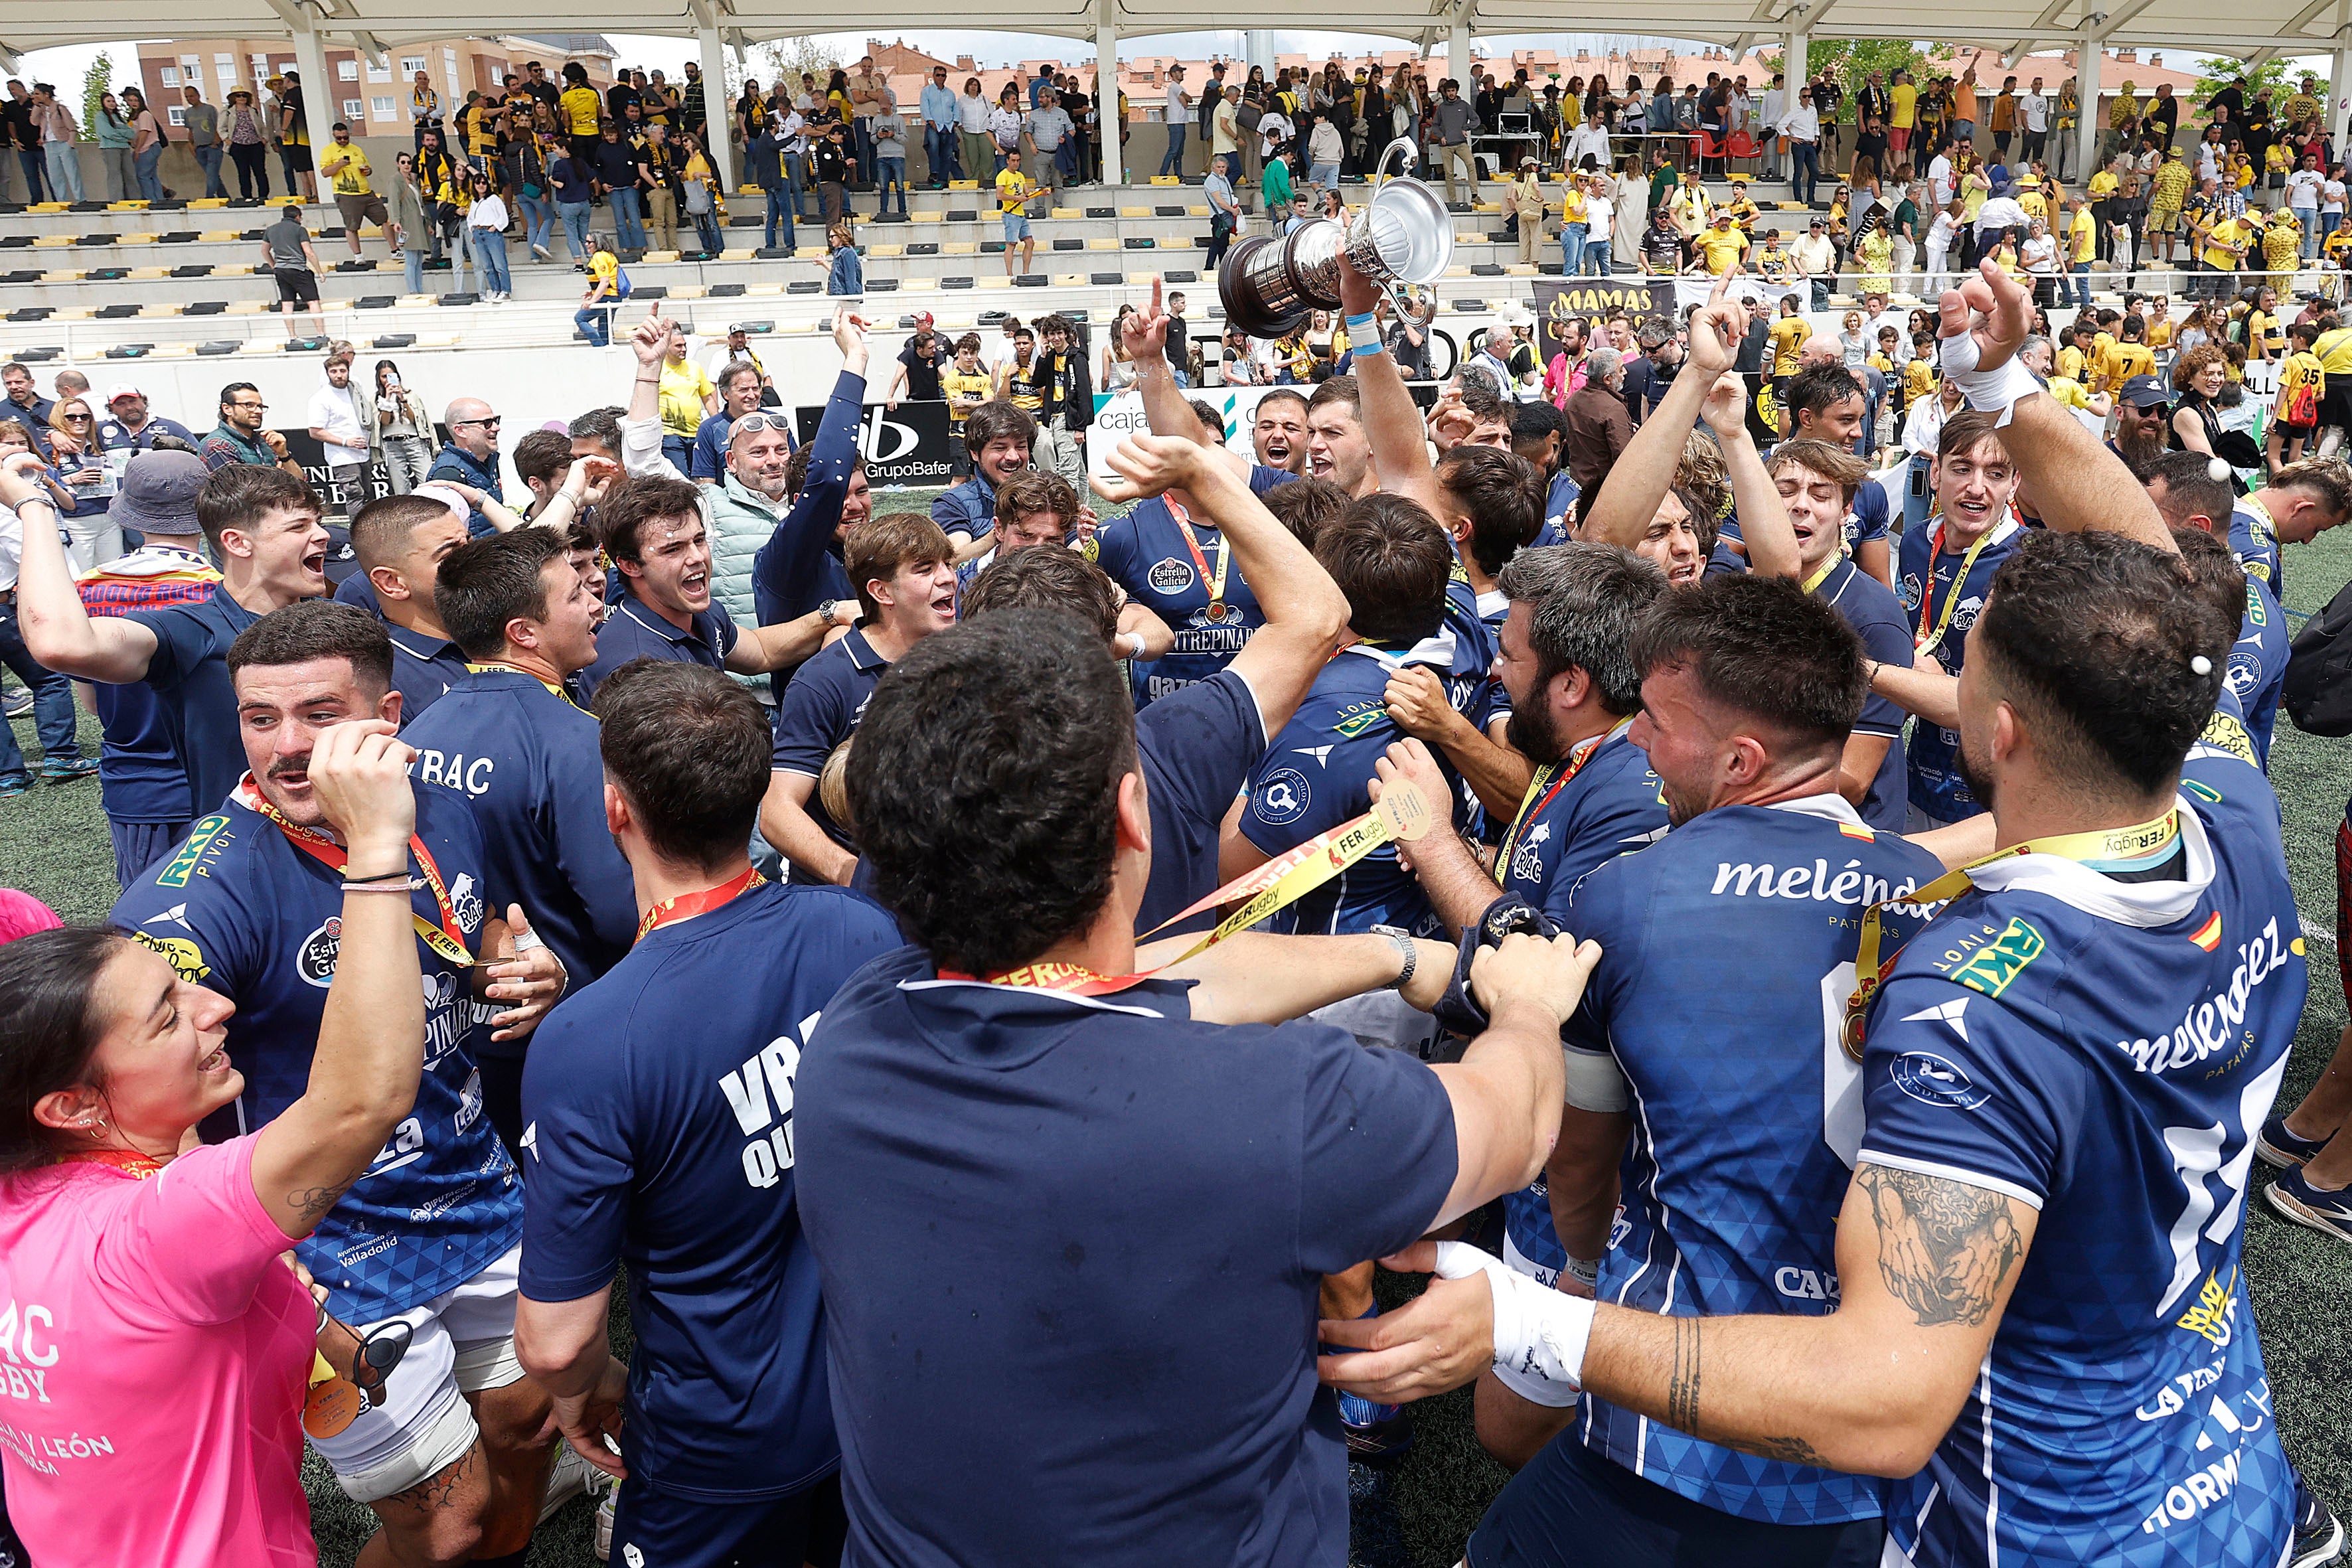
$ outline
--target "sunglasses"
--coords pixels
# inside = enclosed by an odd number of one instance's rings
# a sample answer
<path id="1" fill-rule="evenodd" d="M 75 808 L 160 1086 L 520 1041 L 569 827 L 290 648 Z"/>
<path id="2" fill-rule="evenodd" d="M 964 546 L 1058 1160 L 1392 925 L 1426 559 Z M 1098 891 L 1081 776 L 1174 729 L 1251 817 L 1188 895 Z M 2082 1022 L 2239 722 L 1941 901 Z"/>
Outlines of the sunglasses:
<path id="1" fill-rule="evenodd" d="M 494 428 L 499 426 L 502 422 L 501 417 L 494 416 L 484 418 L 452 421 L 452 428 L 467 425 L 478 425 Z"/>
<path id="2" fill-rule="evenodd" d="M 773 430 L 790 435 L 790 426 L 784 416 L 755 411 L 737 420 L 730 427 L 730 436 L 740 434 L 756 434 L 765 431 Z"/>

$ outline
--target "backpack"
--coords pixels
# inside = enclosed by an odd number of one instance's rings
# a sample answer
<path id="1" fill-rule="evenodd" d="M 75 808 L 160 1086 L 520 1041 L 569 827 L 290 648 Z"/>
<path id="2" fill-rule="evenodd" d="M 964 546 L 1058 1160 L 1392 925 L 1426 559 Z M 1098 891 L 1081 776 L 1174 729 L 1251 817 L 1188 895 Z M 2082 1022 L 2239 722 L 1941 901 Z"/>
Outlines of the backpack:
<path id="1" fill-rule="evenodd" d="M 633 291 L 633 285 L 625 268 L 616 266 L 615 279 L 611 298 L 615 300 L 626 300 Z"/>
<path id="2" fill-rule="evenodd" d="M 2284 407 L 2279 416 L 2280 424 L 2310 428 L 2317 424 L 2320 388 L 2315 381 L 2306 379 L 2289 391 Z"/>
<path id="3" fill-rule="evenodd" d="M 2352 735 L 2352 584 L 2348 584 L 2294 637 L 2282 689 L 2282 703 L 2294 725 L 2310 734 L 2331 737 Z"/>

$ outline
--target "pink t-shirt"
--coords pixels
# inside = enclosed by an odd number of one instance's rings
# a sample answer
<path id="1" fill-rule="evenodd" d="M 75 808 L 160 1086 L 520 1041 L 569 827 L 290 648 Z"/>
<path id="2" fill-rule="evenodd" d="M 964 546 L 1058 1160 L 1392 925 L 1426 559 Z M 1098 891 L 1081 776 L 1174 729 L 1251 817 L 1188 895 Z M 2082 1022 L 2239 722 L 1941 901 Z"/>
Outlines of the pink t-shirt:
<path id="1" fill-rule="evenodd" d="M 0 1456 L 9 1515 L 40 1568 L 198 1568 L 225 1563 L 310 1568 L 318 1559 L 300 1480 L 301 1416 L 314 1342 L 315 1307 L 279 1257 L 292 1246 L 256 1199 L 250 1173 L 253 1137 L 186 1153 L 149 1181 L 99 1163 L 67 1163 L 0 1180 Z"/>

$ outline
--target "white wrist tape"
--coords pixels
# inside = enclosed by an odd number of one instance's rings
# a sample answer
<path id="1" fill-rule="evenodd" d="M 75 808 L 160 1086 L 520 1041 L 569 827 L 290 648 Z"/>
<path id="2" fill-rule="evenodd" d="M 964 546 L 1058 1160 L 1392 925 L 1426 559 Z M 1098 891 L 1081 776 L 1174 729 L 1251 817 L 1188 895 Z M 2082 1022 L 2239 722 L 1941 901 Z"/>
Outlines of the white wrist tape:
<path id="1" fill-rule="evenodd" d="M 2043 389 L 2042 384 L 2014 353 L 1999 366 L 1984 372 L 1977 369 L 1981 349 L 1972 333 L 1938 339 L 1938 361 L 1942 374 L 1958 386 L 1969 406 L 1980 411 L 1999 411 L 1996 428 L 2008 426 L 2016 400 Z"/>
<path id="2" fill-rule="evenodd" d="M 1565 1295 L 1510 1268 L 1484 1249 L 1464 1243 L 1438 1242 L 1436 1276 L 1455 1280 L 1483 1272 L 1487 1279 L 1493 1301 L 1495 1365 L 1521 1381 L 1571 1392 L 1580 1388 L 1581 1367 L 1594 1311 L 1593 1300 Z"/>

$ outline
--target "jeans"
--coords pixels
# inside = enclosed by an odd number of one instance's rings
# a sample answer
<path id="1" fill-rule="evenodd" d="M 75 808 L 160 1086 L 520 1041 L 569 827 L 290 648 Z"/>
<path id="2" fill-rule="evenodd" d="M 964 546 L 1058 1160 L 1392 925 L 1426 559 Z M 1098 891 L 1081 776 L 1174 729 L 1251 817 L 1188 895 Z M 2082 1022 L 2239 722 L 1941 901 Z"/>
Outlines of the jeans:
<path id="1" fill-rule="evenodd" d="M 1606 238 L 1587 240 L 1583 258 L 1586 269 L 1591 275 L 1605 279 L 1611 277 L 1611 253 L 1612 242 Z"/>
<path id="2" fill-rule="evenodd" d="M 511 279 L 508 266 L 506 236 L 499 230 L 485 227 L 473 227 L 468 230 L 484 288 L 501 296 L 511 291 Z"/>
<path id="3" fill-rule="evenodd" d="M 240 188 L 239 199 L 268 199 L 271 190 L 264 147 L 258 142 L 245 144 L 231 143 L 228 150 L 229 156 L 236 170 Z"/>
<path id="4" fill-rule="evenodd" d="M 2090 280 L 2091 264 L 2086 261 L 2073 264 L 2070 269 L 2074 282 L 2074 293 L 2078 309 L 2086 310 L 2091 309 L 2092 294 Z"/>
<path id="5" fill-rule="evenodd" d="M 1573 278 L 1580 274 L 1589 226 L 1584 223 L 1563 223 L 1560 232 L 1563 277 Z"/>
<path id="6" fill-rule="evenodd" d="M 281 169 L 284 174 L 286 189 L 289 196 L 299 191 L 301 187 L 296 164 L 295 149 L 293 143 L 280 142 L 277 144 Z"/>
<path id="7" fill-rule="evenodd" d="M 856 177 L 871 184 L 877 177 L 877 144 L 872 132 L 870 118 L 854 120 L 853 124 L 853 139 Z"/>
<path id="8" fill-rule="evenodd" d="M 618 237 L 617 243 L 625 249 L 643 250 L 646 247 L 646 233 L 638 203 L 638 192 L 633 187 L 611 191 L 609 198 Z"/>
<path id="9" fill-rule="evenodd" d="M 1818 143 L 1791 141 L 1790 144 L 1790 179 L 1793 199 L 1810 206 L 1813 200 L 1820 174 Z"/>
<path id="10" fill-rule="evenodd" d="M 478 287 L 484 289 L 488 288 L 487 272 L 483 270 L 474 245 L 474 230 L 460 220 L 455 232 L 452 262 L 453 281 L 456 292 L 466 293 L 467 275 L 470 268 L 481 273 L 481 280 Z"/>
<path id="11" fill-rule="evenodd" d="M 719 216 L 714 210 L 690 215 L 703 251 L 709 258 L 718 258 L 725 248 Z"/>
<path id="12" fill-rule="evenodd" d="M 518 196 L 517 205 L 524 223 L 526 246 L 535 251 L 547 249 L 554 221 L 552 204 L 545 196 L 536 197 Z"/>
<path id="13" fill-rule="evenodd" d="M 18 148 L 16 155 L 26 190 L 26 204 L 30 205 L 43 201 L 47 189 L 45 163 L 39 149 Z"/>
<path id="14" fill-rule="evenodd" d="M 584 261 L 590 254 L 587 241 L 593 203 L 560 203 L 556 204 L 556 210 L 562 223 L 570 253 L 575 261 Z"/>
<path id="15" fill-rule="evenodd" d="M 2290 208 L 2302 233 L 2298 252 L 2299 258 L 2307 262 L 2316 258 L 2321 238 L 2318 226 L 2318 216 L 2315 208 Z"/>
<path id="16" fill-rule="evenodd" d="M 209 146 L 195 149 L 194 153 L 205 175 L 204 195 L 207 198 L 226 198 L 228 193 L 221 174 L 225 149 L 216 142 Z"/>
<path id="17" fill-rule="evenodd" d="M 139 189 L 143 198 L 152 204 L 159 204 L 166 199 L 158 171 L 163 150 L 163 143 L 159 141 L 144 152 L 134 155 L 133 167 Z"/>
<path id="18" fill-rule="evenodd" d="M 1181 121 L 1168 124 L 1168 144 L 1157 174 L 1163 175 L 1173 174 L 1181 174 L 1182 168 L 1186 125 Z"/>
<path id="19" fill-rule="evenodd" d="M 803 205 L 804 174 L 804 154 L 787 153 L 782 155 L 782 163 L 790 186 L 789 195 L 793 216 L 795 222 L 805 221 L 805 213 Z"/>
<path id="20" fill-rule="evenodd" d="M 76 720 L 70 679 L 40 665 L 31 655 L 22 638 L 15 605 L 0 605 L 0 663 L 14 671 L 34 696 L 36 728 L 46 764 L 58 765 L 79 759 L 80 754 L 76 741 Z M 28 768 L 10 725 L 0 720 L 0 783 L 29 783 Z"/>
<path id="21" fill-rule="evenodd" d="M 406 292 L 413 295 L 424 293 L 423 275 L 426 247 L 415 242 L 415 237 L 405 237 L 402 255 Z"/>
<path id="22" fill-rule="evenodd" d="M 955 175 L 955 133 L 952 128 L 925 124 L 924 132 L 928 182 L 933 188 L 943 188 L 949 180 Z"/>
<path id="23" fill-rule="evenodd" d="M 877 215 L 888 211 L 890 194 L 894 186 L 897 190 L 899 212 L 904 216 L 908 212 L 907 199 L 906 160 L 901 156 L 877 158 L 878 192 Z"/>
<path id="24" fill-rule="evenodd" d="M 573 318 L 575 324 L 587 337 L 593 346 L 604 347 L 609 345 L 612 322 L 616 312 L 614 306 L 601 303 L 592 306 L 584 306 L 576 311 Z"/>
<path id="25" fill-rule="evenodd" d="M 778 249 L 778 232 L 781 224 L 783 248 L 790 249 L 795 245 L 793 227 L 796 212 L 796 194 L 771 188 L 765 195 L 766 208 L 762 248 Z"/>
<path id="26" fill-rule="evenodd" d="M 86 199 L 83 179 L 75 142 L 45 142 L 44 151 L 53 198 L 79 204 Z"/>

